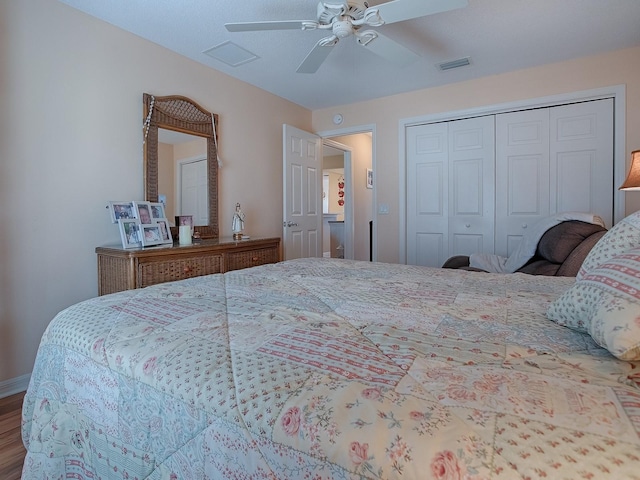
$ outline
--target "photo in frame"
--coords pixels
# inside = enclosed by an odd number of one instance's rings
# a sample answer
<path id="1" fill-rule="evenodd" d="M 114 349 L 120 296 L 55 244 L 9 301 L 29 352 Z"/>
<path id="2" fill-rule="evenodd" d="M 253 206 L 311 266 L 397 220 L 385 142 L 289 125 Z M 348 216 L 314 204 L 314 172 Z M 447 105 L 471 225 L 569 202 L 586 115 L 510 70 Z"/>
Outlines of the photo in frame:
<path id="1" fill-rule="evenodd" d="M 163 237 L 160 225 L 156 223 L 150 224 L 140 224 L 142 243 L 143 247 L 162 244 L 163 242 Z"/>
<path id="2" fill-rule="evenodd" d="M 156 220 L 156 224 L 159 226 L 162 239 L 162 244 L 172 244 L 173 240 L 168 220 L 165 218 L 161 218 Z"/>
<path id="3" fill-rule="evenodd" d="M 136 215 L 134 205 L 132 201 L 110 201 L 107 206 L 110 216 L 112 223 L 118 223 L 118 219 L 132 219 L 136 218 Z"/>
<path id="4" fill-rule="evenodd" d="M 152 219 L 157 221 L 162 219 L 166 219 L 165 210 L 164 204 L 159 202 L 151 202 L 150 205 L 151 213 L 151 217 Z"/>
<path id="5" fill-rule="evenodd" d="M 123 248 L 131 248 L 140 247 L 142 244 L 141 230 L 139 221 L 135 218 L 131 219 L 125 219 L 121 218 L 118 221 Z"/>
<path id="6" fill-rule="evenodd" d="M 136 217 L 141 224 L 154 224 L 153 219 L 151 213 L 151 203 L 147 201 L 135 201 L 134 204 L 135 209 Z"/>
<path id="7" fill-rule="evenodd" d="M 192 228 L 194 227 L 193 222 L 193 216 L 191 215 L 181 215 L 179 216 L 175 216 L 175 225 L 178 229 L 180 226 L 189 225 L 191 228 L 192 234 L 194 229 Z"/>
<path id="8" fill-rule="evenodd" d="M 368 168 L 366 170 L 366 188 L 371 189 L 373 188 L 373 170 Z"/>

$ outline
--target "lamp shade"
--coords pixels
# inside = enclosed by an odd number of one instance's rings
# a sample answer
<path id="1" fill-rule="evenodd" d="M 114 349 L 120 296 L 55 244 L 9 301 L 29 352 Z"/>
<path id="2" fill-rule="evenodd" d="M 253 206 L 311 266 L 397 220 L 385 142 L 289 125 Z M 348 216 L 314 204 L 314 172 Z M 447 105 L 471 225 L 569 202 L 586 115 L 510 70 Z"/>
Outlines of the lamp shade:
<path id="1" fill-rule="evenodd" d="M 640 150 L 636 150 L 631 153 L 631 165 L 626 179 L 623 184 L 618 188 L 621 190 L 640 190 Z"/>

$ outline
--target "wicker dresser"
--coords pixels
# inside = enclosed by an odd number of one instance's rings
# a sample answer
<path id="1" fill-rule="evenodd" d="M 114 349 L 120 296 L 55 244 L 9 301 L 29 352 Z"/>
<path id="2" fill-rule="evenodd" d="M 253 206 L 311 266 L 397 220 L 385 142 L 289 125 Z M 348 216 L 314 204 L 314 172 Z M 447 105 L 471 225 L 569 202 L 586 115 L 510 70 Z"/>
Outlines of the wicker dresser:
<path id="1" fill-rule="evenodd" d="M 235 240 L 230 239 L 206 239 L 187 246 L 180 245 L 125 249 L 120 246 L 105 246 L 96 248 L 98 267 L 98 294 L 102 295 L 130 289 L 141 288 L 160 283 L 216 273 L 220 273 L 270 263 L 274 263 L 280 261 L 280 238 L 261 238 L 245 240 Z"/>

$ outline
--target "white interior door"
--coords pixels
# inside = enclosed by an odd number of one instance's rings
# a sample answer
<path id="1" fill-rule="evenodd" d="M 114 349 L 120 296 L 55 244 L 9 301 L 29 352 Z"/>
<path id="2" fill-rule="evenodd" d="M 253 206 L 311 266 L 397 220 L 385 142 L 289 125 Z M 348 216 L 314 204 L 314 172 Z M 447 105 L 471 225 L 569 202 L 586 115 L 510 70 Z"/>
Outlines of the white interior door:
<path id="1" fill-rule="evenodd" d="M 490 253 L 494 252 L 495 158 L 495 128 L 494 115 L 472 118 L 449 122 L 449 250 L 446 257 L 457 255 L 470 255 L 477 252 Z M 443 259 L 439 266 L 447 259 Z"/>
<path id="2" fill-rule="evenodd" d="M 178 203 L 175 210 L 178 215 L 193 215 L 194 225 L 198 226 L 203 225 L 208 225 L 209 220 L 208 205 L 208 189 L 207 158 L 194 160 L 186 160 L 178 162 L 178 177 L 179 193 L 176 197 Z"/>
<path id="3" fill-rule="evenodd" d="M 322 225 L 323 215 L 321 194 L 322 190 L 322 170 L 321 137 L 285 124 L 283 128 L 283 209 L 283 255 L 285 260 L 309 257 L 322 257 Z"/>
<path id="4" fill-rule="evenodd" d="M 407 169 L 406 173 L 407 195 L 407 264 L 440 267 L 448 254 L 449 205 L 448 200 L 448 122 L 412 126 L 407 129 Z"/>
<path id="5" fill-rule="evenodd" d="M 496 116 L 496 227 L 495 254 L 507 257 L 516 249 L 529 226 L 549 215 L 550 208 L 549 191 L 549 109 L 540 109 L 500 114 Z"/>
<path id="6" fill-rule="evenodd" d="M 561 212 L 574 211 L 595 213 L 603 219 L 608 229 L 612 227 L 613 219 L 614 164 L 613 135 L 613 98 L 561 106 L 552 108 L 550 113 L 551 127 L 550 152 L 551 171 L 550 175 L 551 187 L 551 214 Z"/>
<path id="7" fill-rule="evenodd" d="M 415 126 L 407 128 L 407 206 L 407 264 L 440 267 L 451 255 L 468 255 L 475 252 L 492 253 L 494 248 L 494 171 L 495 160 L 493 115 L 468 119 Z"/>

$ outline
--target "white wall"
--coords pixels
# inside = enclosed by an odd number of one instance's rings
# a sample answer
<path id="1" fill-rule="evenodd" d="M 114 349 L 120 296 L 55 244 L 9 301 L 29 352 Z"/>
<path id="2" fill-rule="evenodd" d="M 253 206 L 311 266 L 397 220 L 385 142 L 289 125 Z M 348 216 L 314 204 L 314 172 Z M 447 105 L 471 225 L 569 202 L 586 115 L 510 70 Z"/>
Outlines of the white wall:
<path id="1" fill-rule="evenodd" d="M 97 294 L 96 246 L 120 242 L 117 227 L 109 222 L 105 204 L 110 200 L 138 200 L 143 196 L 142 134 L 142 92 L 158 95 L 185 95 L 220 116 L 220 153 L 224 164 L 220 174 L 220 228 L 222 236 L 231 236 L 231 220 L 236 202 L 241 202 L 250 236 L 282 236 L 282 123 L 287 123 L 310 131 L 312 112 L 227 76 L 52 0 L 0 0 L 0 392 L 3 382 L 30 373 L 40 337 L 53 316 L 64 307 Z"/>
<path id="2" fill-rule="evenodd" d="M 626 157 L 628 163 L 631 150 L 640 149 L 640 47 L 605 54 L 458 83 L 339 107 L 313 111 L 313 131 L 325 131 L 333 129 L 332 117 L 337 113 L 342 113 L 345 122 L 340 126 L 349 129 L 364 125 L 376 124 L 375 150 L 376 154 L 375 174 L 378 181 L 376 187 L 376 200 L 378 205 L 387 204 L 390 208 L 389 215 L 376 215 L 377 229 L 377 261 L 399 262 L 399 170 L 399 120 L 444 112 L 462 110 L 523 100 L 619 85 L 626 85 Z M 630 213 L 640 209 L 640 194 L 631 192 L 626 194 L 626 212 Z"/>

